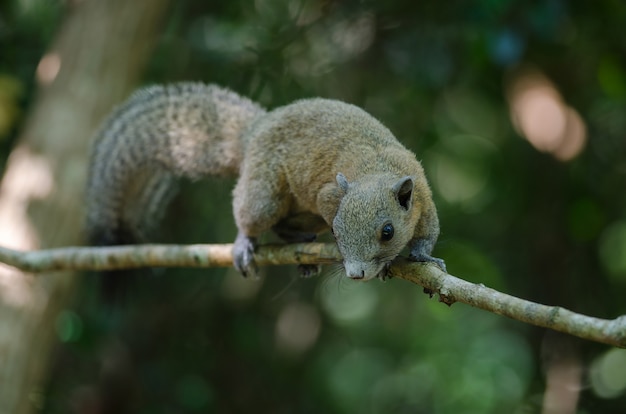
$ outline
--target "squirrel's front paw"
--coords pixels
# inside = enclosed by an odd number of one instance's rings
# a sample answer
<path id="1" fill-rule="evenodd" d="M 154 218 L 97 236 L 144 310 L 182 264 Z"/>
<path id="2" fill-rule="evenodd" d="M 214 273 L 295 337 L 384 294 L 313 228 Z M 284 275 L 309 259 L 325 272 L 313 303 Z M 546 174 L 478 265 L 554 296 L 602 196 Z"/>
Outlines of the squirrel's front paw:
<path id="1" fill-rule="evenodd" d="M 433 257 L 427 254 L 423 253 L 419 253 L 415 254 L 412 251 L 409 256 L 409 259 L 413 261 L 422 262 L 431 262 L 435 264 L 442 270 L 447 273 L 445 262 L 442 259 Z"/>
<path id="2" fill-rule="evenodd" d="M 387 262 L 383 268 L 379 273 L 377 276 L 378 279 L 383 282 L 392 278 L 392 276 L 390 272 L 391 262 Z"/>
<path id="3" fill-rule="evenodd" d="M 245 277 L 251 277 L 255 278 L 258 277 L 257 267 L 254 258 L 254 251 L 256 246 L 255 239 L 248 237 L 241 233 L 239 233 L 234 243 L 233 250 L 233 263 L 236 269 Z"/>

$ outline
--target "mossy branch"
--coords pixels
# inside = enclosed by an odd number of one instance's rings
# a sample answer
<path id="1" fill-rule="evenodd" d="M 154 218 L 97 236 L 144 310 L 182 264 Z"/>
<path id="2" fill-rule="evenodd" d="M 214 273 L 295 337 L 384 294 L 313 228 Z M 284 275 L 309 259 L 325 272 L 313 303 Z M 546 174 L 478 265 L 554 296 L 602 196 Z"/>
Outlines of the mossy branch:
<path id="1" fill-rule="evenodd" d="M 626 348 L 626 315 L 610 320 L 586 316 L 555 306 L 548 306 L 528 301 L 499 292 L 480 284 L 474 284 L 448 274 L 432 264 L 411 262 L 404 258 L 397 258 L 390 270 L 390 275 L 422 286 L 427 293 L 438 294 L 440 301 L 449 305 L 460 302 L 523 322 L 573 335 L 585 339 L 619 347 Z M 0 247 L 0 262 L 32 273 L 66 270 L 110 270 L 145 267 L 194 267 L 199 268 L 232 266 L 232 244 L 198 245 L 166 245 L 148 244 L 144 245 L 101 247 L 73 247 L 25 252 Z M 341 257 L 335 245 L 319 243 L 260 246 L 254 256 L 258 265 L 297 264 L 326 264 L 340 261 Z"/>

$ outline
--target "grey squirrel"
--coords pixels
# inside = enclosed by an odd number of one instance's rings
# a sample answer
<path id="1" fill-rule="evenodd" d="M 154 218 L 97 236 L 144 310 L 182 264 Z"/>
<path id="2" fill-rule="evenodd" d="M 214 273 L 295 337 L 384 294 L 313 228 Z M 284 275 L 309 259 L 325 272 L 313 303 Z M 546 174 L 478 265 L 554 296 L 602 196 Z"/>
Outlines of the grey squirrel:
<path id="1" fill-rule="evenodd" d="M 360 108 L 335 100 L 317 98 L 300 100 L 268 112 L 257 104 L 224 88 L 200 83 L 178 83 L 165 86 L 153 86 L 138 91 L 112 113 L 100 129 L 93 146 L 87 191 L 87 229 L 90 242 L 97 245 L 129 244 L 143 241 L 148 230 L 155 225 L 174 192 L 178 177 L 197 179 L 208 176 L 239 176 L 233 192 L 233 210 L 238 232 L 233 249 L 234 265 L 245 277 L 258 274 L 253 255 L 258 236 L 271 229 L 286 242 L 311 242 L 319 234 L 331 228 L 343 260 L 346 275 L 353 279 L 367 280 L 377 277 L 384 279 L 392 260 L 408 245 L 411 260 L 434 262 L 445 270 L 444 262 L 430 255 L 439 234 L 439 223 L 431 192 L 421 165 L 410 151 L 403 147 L 386 127 Z M 317 266 L 300 266 L 304 276 L 317 273 Z"/>

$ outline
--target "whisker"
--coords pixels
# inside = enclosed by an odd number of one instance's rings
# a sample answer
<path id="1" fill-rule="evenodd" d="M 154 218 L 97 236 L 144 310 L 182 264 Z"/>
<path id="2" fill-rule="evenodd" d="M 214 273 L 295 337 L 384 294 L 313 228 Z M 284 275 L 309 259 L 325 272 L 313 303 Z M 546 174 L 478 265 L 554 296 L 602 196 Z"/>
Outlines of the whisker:
<path id="1" fill-rule="evenodd" d="M 338 263 L 328 265 L 322 275 L 323 279 L 322 284 L 324 287 L 324 289 L 328 289 L 331 283 L 337 283 L 337 288 L 339 289 L 341 283 L 344 278 L 345 271 L 342 264 Z"/>
<path id="2" fill-rule="evenodd" d="M 278 299 L 284 295 L 289 289 L 293 287 L 294 284 L 298 282 L 301 278 L 297 276 L 292 276 L 290 281 L 280 290 L 270 298 L 270 301 L 274 301 Z"/>
<path id="3" fill-rule="evenodd" d="M 390 255 L 388 256 L 384 256 L 377 258 L 377 261 L 380 263 L 389 263 L 393 261 L 397 256 L 398 255 Z"/>

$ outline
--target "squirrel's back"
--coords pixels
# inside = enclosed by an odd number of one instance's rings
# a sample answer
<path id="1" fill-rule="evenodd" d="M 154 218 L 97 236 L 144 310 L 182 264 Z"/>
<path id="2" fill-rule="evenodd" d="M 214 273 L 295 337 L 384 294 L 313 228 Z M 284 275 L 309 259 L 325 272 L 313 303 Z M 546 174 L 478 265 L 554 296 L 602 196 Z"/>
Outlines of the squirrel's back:
<path id="1" fill-rule="evenodd" d="M 400 143 L 388 128 L 361 108 L 351 104 L 331 99 L 311 98 L 297 101 L 273 110 L 255 122 L 254 127 L 247 132 L 250 144 L 246 156 L 246 163 L 255 161 L 258 166 L 284 176 L 289 185 L 289 192 L 309 210 L 315 210 L 317 195 L 325 184 L 334 183 L 337 172 L 341 172 L 350 180 L 366 175 L 388 173 L 395 177 L 410 176 L 423 177 L 422 167 L 413 154 Z"/>
<path id="2" fill-rule="evenodd" d="M 112 113 L 102 126 L 93 145 L 87 191 L 87 229 L 90 243 L 100 245 L 125 244 L 140 241 L 145 231 L 158 220 L 164 206 L 174 193 L 179 176 L 195 179 L 207 176 L 237 176 L 241 164 L 245 143 L 241 141 L 245 130 L 255 118 L 266 112 L 258 105 L 224 88 L 200 83 L 178 83 L 165 86 L 153 86 L 138 91 Z"/>

